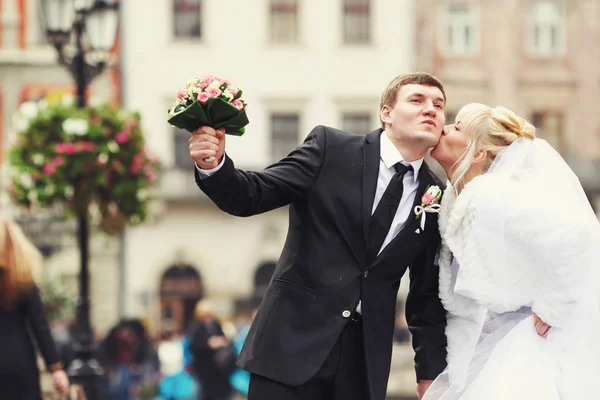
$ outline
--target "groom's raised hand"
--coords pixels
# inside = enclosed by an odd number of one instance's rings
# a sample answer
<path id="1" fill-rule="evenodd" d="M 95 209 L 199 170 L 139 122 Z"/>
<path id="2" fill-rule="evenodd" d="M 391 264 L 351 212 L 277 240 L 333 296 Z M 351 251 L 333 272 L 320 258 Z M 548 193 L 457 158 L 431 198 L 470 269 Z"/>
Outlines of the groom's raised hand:
<path id="1" fill-rule="evenodd" d="M 217 167 L 221 161 L 223 157 L 225 149 L 225 129 L 221 128 L 216 130 L 208 126 L 204 126 L 192 132 L 192 135 L 189 140 L 189 147 L 190 157 L 195 161 L 199 168 L 204 169 L 211 169 Z M 212 161 L 208 162 L 204 160 L 210 157 L 215 157 Z"/>

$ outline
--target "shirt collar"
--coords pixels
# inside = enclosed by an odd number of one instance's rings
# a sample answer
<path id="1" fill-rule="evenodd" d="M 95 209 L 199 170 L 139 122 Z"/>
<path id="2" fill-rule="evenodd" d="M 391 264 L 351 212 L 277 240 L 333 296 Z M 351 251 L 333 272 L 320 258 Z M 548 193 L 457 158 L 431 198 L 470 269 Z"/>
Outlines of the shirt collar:
<path id="1" fill-rule="evenodd" d="M 380 156 L 385 165 L 388 169 L 393 167 L 396 163 L 400 162 L 405 165 L 410 164 L 413 168 L 414 172 L 413 177 L 415 183 L 418 179 L 419 172 L 424 160 L 423 158 L 415 160 L 411 162 L 405 162 L 401 154 L 395 146 L 391 141 L 384 130 L 381 135 L 380 144 Z"/>

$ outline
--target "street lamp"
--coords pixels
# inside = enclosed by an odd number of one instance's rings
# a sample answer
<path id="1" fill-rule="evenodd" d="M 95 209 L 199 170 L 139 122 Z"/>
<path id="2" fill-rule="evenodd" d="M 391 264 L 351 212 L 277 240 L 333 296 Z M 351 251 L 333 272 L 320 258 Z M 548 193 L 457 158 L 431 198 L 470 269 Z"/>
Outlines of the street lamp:
<path id="1" fill-rule="evenodd" d="M 103 71 L 107 65 L 113 49 L 118 28 L 118 0 L 40 0 L 43 20 L 48 41 L 57 49 L 59 63 L 69 70 L 75 80 L 77 107 L 86 108 L 86 90 L 91 81 Z M 103 373 L 101 366 L 93 355 L 93 336 L 90 321 L 89 276 L 88 264 L 89 258 L 89 226 L 87 208 L 77 214 L 78 240 L 80 255 L 79 297 L 76 308 L 77 327 L 74 343 L 75 358 L 68 371 L 73 382 L 83 386 L 88 400 L 100 400 L 100 379 Z"/>

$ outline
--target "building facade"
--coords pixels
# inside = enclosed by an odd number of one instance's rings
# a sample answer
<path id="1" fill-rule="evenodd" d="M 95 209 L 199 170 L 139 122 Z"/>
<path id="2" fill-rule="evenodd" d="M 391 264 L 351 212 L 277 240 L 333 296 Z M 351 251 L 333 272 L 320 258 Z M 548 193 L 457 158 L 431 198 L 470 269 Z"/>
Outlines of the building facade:
<path id="1" fill-rule="evenodd" d="M 545 139 L 559 151 L 577 173 L 596 210 L 600 211 L 600 115 L 596 110 L 600 97 L 600 0 L 441 0 L 433 2 L 417 1 L 417 68 L 431 72 L 443 80 L 448 96 L 447 118 L 450 122 L 462 105 L 473 102 L 481 102 L 492 106 L 501 105 L 512 109 L 536 125 L 538 136 Z"/>

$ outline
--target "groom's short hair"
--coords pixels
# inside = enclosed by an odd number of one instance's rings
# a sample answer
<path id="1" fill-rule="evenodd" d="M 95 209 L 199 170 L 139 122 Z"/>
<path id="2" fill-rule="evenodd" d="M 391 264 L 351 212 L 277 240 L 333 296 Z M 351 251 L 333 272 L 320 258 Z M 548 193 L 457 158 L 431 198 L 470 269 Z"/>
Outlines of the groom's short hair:
<path id="1" fill-rule="evenodd" d="M 436 87 L 440 89 L 446 101 L 446 94 L 442 82 L 437 78 L 427 73 L 421 72 L 415 72 L 417 73 L 403 74 L 396 77 L 388 84 L 381 97 L 380 109 L 385 105 L 392 107 L 396 104 L 398 93 L 403 86 L 413 84 Z"/>

